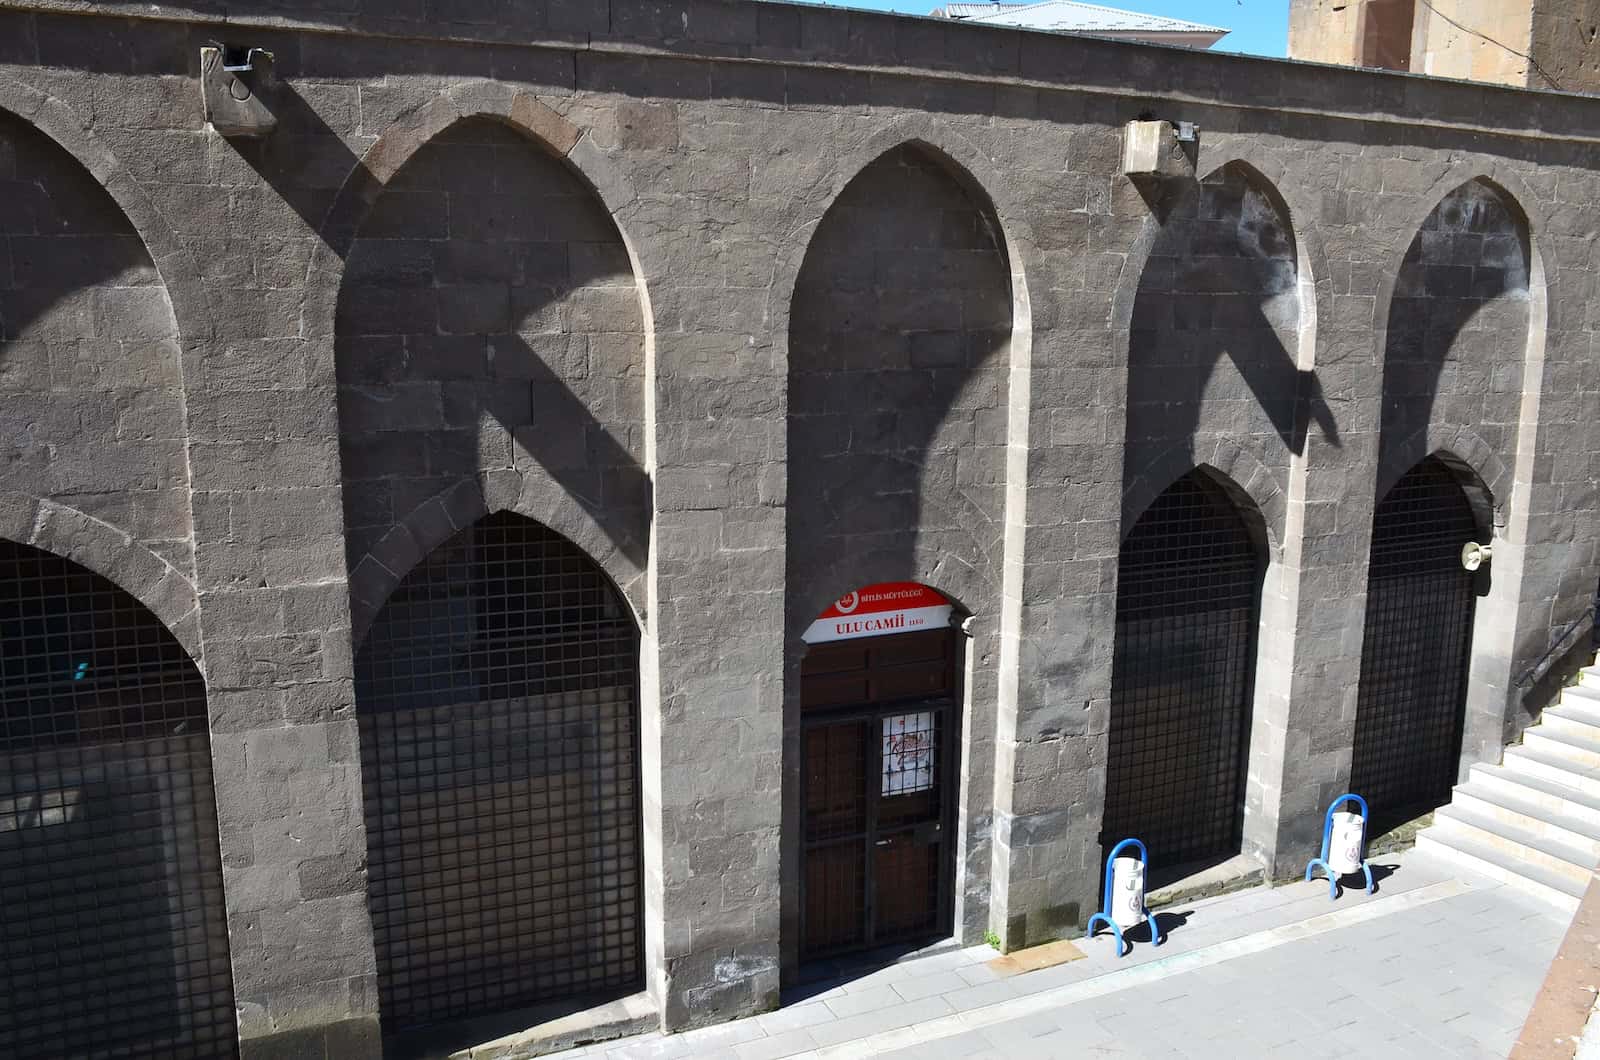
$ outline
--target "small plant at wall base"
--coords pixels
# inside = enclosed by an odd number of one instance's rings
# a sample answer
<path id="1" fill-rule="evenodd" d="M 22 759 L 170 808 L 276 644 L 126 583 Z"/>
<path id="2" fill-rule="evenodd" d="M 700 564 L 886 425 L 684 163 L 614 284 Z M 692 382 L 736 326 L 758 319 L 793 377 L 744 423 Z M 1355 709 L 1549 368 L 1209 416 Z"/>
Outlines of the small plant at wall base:
<path id="1" fill-rule="evenodd" d="M 991 930 L 985 932 L 984 939 L 985 943 L 998 951 L 1004 952 L 1001 946 L 1001 941 L 998 935 Z"/>

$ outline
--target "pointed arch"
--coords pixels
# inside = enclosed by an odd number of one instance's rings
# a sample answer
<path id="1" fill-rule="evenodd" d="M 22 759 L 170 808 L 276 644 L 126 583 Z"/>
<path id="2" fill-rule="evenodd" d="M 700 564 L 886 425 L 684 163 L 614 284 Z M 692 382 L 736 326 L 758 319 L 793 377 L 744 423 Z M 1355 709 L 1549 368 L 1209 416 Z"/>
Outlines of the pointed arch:
<path id="1" fill-rule="evenodd" d="M 1138 836 L 1170 864 L 1223 859 L 1239 852 L 1243 834 L 1243 814 L 1261 586 L 1267 558 L 1264 539 L 1251 530 L 1247 495 L 1212 470 L 1196 468 L 1174 481 L 1143 512 L 1122 543 L 1119 560 L 1102 847 L 1107 850 L 1123 837 Z"/>
<path id="2" fill-rule="evenodd" d="M 1214 480 L 1229 496 L 1265 555 L 1278 556 L 1281 546 L 1277 528 L 1281 526 L 1287 500 L 1276 476 L 1251 453 L 1229 440 L 1221 439 L 1196 463 L 1186 447 L 1173 447 L 1159 454 L 1135 475 L 1123 494 L 1121 538 L 1125 540 L 1139 519 L 1155 500 L 1178 479 L 1193 471 L 1198 471 Z"/>
<path id="3" fill-rule="evenodd" d="M 533 519 L 578 546 L 604 573 L 630 608 L 636 624 L 644 624 L 643 572 L 612 544 L 596 521 L 565 493 L 540 476 L 514 474 L 509 476 L 483 476 L 459 483 L 417 506 L 386 535 L 350 574 L 353 642 L 361 644 L 376 614 L 410 572 L 451 537 L 489 515 L 506 511 Z"/>
<path id="4" fill-rule="evenodd" d="M 1258 510 L 1270 516 L 1273 540 L 1281 537 L 1291 462 L 1302 451 L 1313 420 L 1323 436 L 1338 445 L 1338 427 L 1321 395 L 1311 363 L 1315 344 L 1316 290 L 1305 242 L 1278 187 L 1249 161 L 1235 158 L 1217 167 L 1149 222 L 1134 295 L 1119 294 L 1117 315 L 1127 314 L 1128 370 L 1124 476 L 1124 535 L 1133 527 L 1135 514 L 1185 469 L 1217 459 L 1253 464 L 1238 481 L 1265 475 L 1252 489 Z"/>
<path id="5" fill-rule="evenodd" d="M 378 613 L 354 660 L 368 851 L 368 891 L 375 932 L 381 1017 L 388 1037 L 440 1021 L 483 1016 L 599 991 L 625 995 L 643 984 L 643 881 L 639 631 L 625 602 L 603 570 L 575 544 L 529 518 L 502 510 L 482 517 L 447 538 L 404 577 Z M 459 971 L 464 958 L 480 970 L 475 991 L 461 991 Z"/>
<path id="6" fill-rule="evenodd" d="M 194 660 L 202 657 L 198 620 L 198 599 L 194 585 L 185 574 L 126 533 L 67 505 L 14 491 L 0 489 L 0 538 L 32 546 L 73 562 L 116 585 L 148 608 Z"/>
<path id="7" fill-rule="evenodd" d="M 502 123 L 565 164 L 606 207 L 629 254 L 647 321 L 650 317 L 649 296 L 635 243 L 626 230 L 625 219 L 637 197 L 630 181 L 584 133 L 533 94 L 500 82 L 469 82 L 452 86 L 398 118 L 372 143 L 340 187 L 319 229 L 320 242 L 308 266 L 308 330 L 317 337 L 332 336 L 342 262 L 371 210 L 393 177 L 414 155 L 452 125 L 477 117 Z"/>
<path id="8" fill-rule="evenodd" d="M 818 160 L 814 179 L 798 179 L 786 215 L 793 229 L 788 253 L 776 263 L 768 317 L 783 336 L 787 377 L 788 529 L 786 548 L 782 961 L 788 972 L 801 952 L 805 741 L 802 735 L 802 631 L 841 589 L 899 579 L 940 587 L 975 618 L 967 634 L 948 635 L 965 668 L 956 716 L 973 732 L 997 732 L 1000 630 L 1019 606 L 1020 593 L 1003 594 L 1005 537 L 1022 531 L 1024 490 L 1008 487 L 1007 445 L 1027 432 L 1032 333 L 1024 260 L 1033 250 L 1024 217 L 990 160 L 951 125 L 924 115 L 877 129 L 840 154 Z M 957 756 L 965 769 L 959 784 L 959 829 L 952 819 L 936 878 L 949 886 L 958 937 L 977 938 L 987 925 L 994 785 L 986 782 L 987 756 Z"/>
<path id="9" fill-rule="evenodd" d="M 1374 511 L 1363 642 L 1351 766 L 1350 789 L 1364 795 L 1373 809 L 1372 828 L 1382 831 L 1446 802 L 1457 775 L 1466 718 L 1477 578 L 1460 564 L 1461 547 L 1482 532 L 1461 461 L 1435 454 L 1418 461 L 1381 496 Z"/>
<path id="10" fill-rule="evenodd" d="M 0 862 L 8 867 L 0 882 L 0 932 L 7 941 L 0 982 L 7 998 L 7 1018 L 0 1022 L 0 1051 L 7 1055 L 89 1055 L 107 1048 L 150 1056 L 232 1052 L 236 1031 L 205 681 L 191 656 L 154 613 L 124 589 L 74 561 L 34 546 L 0 539 Z"/>
<path id="11" fill-rule="evenodd" d="M 924 543 L 981 572 L 990 596 L 998 592 L 1005 509 L 1003 490 L 1007 418 L 998 415 L 1008 392 L 1013 293 L 1005 240 L 989 198 L 950 158 L 915 140 L 892 147 L 856 174 L 835 200 L 814 233 L 795 283 L 789 335 L 789 452 L 807 457 L 790 463 L 790 584 L 816 585 L 814 568 L 849 550 L 905 554 L 894 566 L 902 570 Z M 861 223 L 862 212 L 873 212 L 874 224 Z"/>
<path id="12" fill-rule="evenodd" d="M 378 155 L 366 190 L 347 185 L 342 202 L 361 219 L 345 248 L 334 330 L 355 630 L 360 634 L 403 574 L 440 540 L 466 524 L 449 517 L 463 504 L 467 521 L 502 507 L 539 518 L 586 545 L 640 609 L 653 497 L 643 462 L 651 338 L 634 256 L 594 186 L 546 141 L 533 142 L 529 129 L 544 129 L 570 152 L 578 132 L 526 95 L 443 97 L 411 118 Z"/>
<path id="13" fill-rule="evenodd" d="M 1416 432 L 1409 438 L 1386 452 L 1380 464 L 1375 497 L 1380 503 L 1404 476 L 1428 459 L 1437 460 L 1452 472 L 1466 493 L 1481 534 L 1487 535 L 1505 527 L 1506 501 L 1511 489 L 1511 471 L 1491 446 L 1474 432 L 1465 427 L 1430 426 Z"/>
<path id="14" fill-rule="evenodd" d="M 1495 524 L 1503 525 L 1514 502 L 1512 465 L 1531 458 L 1537 434 L 1547 312 L 1543 263 L 1526 209 L 1504 182 L 1514 178 L 1498 172 L 1461 181 L 1458 174 L 1440 180 L 1448 190 L 1430 200 L 1389 286 L 1383 311 L 1383 381 L 1378 492 L 1381 497 L 1399 477 L 1429 453 L 1448 450 L 1472 467 L 1496 500 Z"/>
<path id="15" fill-rule="evenodd" d="M 100 549 L 106 561 L 127 565 L 153 548 L 183 555 L 190 550 L 190 481 L 186 456 L 184 347 L 177 309 L 183 297 L 166 282 L 186 276 L 189 261 L 140 190 L 64 104 L 0 77 L 0 152 L 8 160 L 0 177 L 0 194 L 11 206 L 0 219 L 0 254 L 10 261 L 0 299 L 0 359 L 15 432 L 7 442 L 15 452 L 0 474 L 0 488 L 14 494 L 8 505 L 36 513 L 41 498 L 50 498 L 53 513 L 74 509 L 106 531 L 109 540 L 78 547 Z M 115 418 L 118 430 L 83 430 L 80 421 L 109 424 Z M 120 547 L 131 528 L 142 536 L 137 548 Z M 26 542 L 34 526 L 17 528 L 12 535 Z M 163 609 L 162 618 L 175 626 L 182 616 Z"/>
<path id="16" fill-rule="evenodd" d="M 195 340 L 210 335 L 215 324 L 198 264 L 157 206 L 112 150 L 70 106 L 53 96 L 0 74 L 0 112 L 9 112 L 41 133 L 90 173 L 116 204 L 147 249 L 171 303 L 179 334 Z"/>

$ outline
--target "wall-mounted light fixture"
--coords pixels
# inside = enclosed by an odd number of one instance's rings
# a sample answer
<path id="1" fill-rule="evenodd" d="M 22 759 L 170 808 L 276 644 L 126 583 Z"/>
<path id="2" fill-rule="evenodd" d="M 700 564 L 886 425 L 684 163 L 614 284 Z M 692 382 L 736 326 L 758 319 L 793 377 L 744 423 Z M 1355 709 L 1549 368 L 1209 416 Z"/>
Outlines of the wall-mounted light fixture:
<path id="1" fill-rule="evenodd" d="M 267 137 L 276 127 L 277 119 L 262 96 L 271 79 L 273 54 L 263 48 L 213 43 L 201 49 L 201 76 L 205 119 L 223 136 L 257 139 Z"/>

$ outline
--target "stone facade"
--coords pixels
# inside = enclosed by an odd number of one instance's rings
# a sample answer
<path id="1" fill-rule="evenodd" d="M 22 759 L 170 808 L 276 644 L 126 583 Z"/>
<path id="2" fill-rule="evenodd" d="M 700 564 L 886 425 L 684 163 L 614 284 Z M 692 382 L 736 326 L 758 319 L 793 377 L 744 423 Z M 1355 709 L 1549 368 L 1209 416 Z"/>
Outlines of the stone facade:
<path id="1" fill-rule="evenodd" d="M 67 556 L 133 592 L 178 636 L 206 676 L 235 987 L 246 1054 L 374 1055 L 378 1035 L 352 649 L 401 576 L 460 528 L 496 510 L 527 514 L 584 548 L 631 602 L 641 633 L 645 981 L 665 1027 L 677 1029 L 770 1008 L 796 957 L 798 632 L 830 599 L 864 582 L 913 578 L 948 593 L 967 613 L 955 930 L 1017 946 L 1080 930 L 1097 901 L 1119 542 L 1146 504 L 1196 464 L 1229 483 L 1267 543 L 1244 825 L 1245 845 L 1279 875 L 1302 866 L 1349 771 L 1372 510 L 1379 491 L 1423 455 L 1441 451 L 1473 486 L 1495 546 L 1490 606 L 1479 606 L 1464 762 L 1495 757 L 1588 640 L 1600 563 L 1600 390 L 1594 264 L 1596 102 L 1578 97 L 744 0 L 412 4 L 275 0 L 243 14 L 219 0 L 163 6 L 0 1 L 0 534 Z M 272 74 L 254 85 L 277 125 L 264 139 L 223 138 L 202 117 L 199 52 L 217 38 L 272 51 Z M 1124 127 L 1145 114 L 1201 127 L 1193 178 L 1132 182 L 1120 172 Z"/>

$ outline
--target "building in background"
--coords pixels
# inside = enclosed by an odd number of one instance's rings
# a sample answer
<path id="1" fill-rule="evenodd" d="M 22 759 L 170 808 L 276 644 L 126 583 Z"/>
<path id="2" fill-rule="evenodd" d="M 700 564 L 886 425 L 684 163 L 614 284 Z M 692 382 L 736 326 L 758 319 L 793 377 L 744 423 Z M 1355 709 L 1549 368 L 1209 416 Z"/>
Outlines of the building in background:
<path id="1" fill-rule="evenodd" d="M 1070 33 L 1147 43 L 1172 44 L 1209 49 L 1230 30 L 1188 21 L 1067 0 L 1044 0 L 1032 3 L 951 3 L 932 12 L 935 16 L 981 24 Z"/>
<path id="2" fill-rule="evenodd" d="M 864 950 L 994 937 L 1008 950 L 1079 933 L 1100 901 L 1105 856 L 1126 836 L 1149 844 L 1152 880 L 1230 864 L 1281 879 L 1319 849 L 1328 801 L 1352 789 L 1369 799 L 1375 829 L 1439 808 L 1474 765 L 1497 762 L 1588 654 L 1600 560 L 1600 321 L 1594 304 L 1600 98 L 827 7 L 729 1 L 395 5 L 387 0 L 278 0 L 264 16 L 215 0 L 130 16 L 126 3 L 5 0 L 0 33 L 0 1058 L 519 1055 L 651 1025 L 673 1031 L 773 1009 L 783 988 Z M 1594 857 L 1490 817 L 1455 817 L 1460 855 L 1517 877 L 1508 849 L 1590 876 Z M 1572 737 L 1524 760 L 1594 766 L 1600 746 Z"/>
<path id="3" fill-rule="evenodd" d="M 1600 0 L 1292 0 L 1288 56 L 1297 59 L 1394 70 L 1536 88 L 1586 92 L 1600 90 L 1600 46 L 1596 42 L 1600 18 Z"/>

